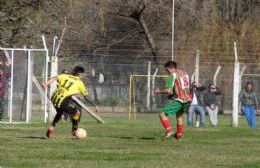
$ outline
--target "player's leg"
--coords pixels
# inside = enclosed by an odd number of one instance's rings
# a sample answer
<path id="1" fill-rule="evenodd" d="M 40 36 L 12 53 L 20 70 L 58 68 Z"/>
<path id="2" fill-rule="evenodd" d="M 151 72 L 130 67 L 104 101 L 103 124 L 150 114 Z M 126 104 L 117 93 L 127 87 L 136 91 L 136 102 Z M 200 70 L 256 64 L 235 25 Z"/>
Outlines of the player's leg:
<path id="1" fill-rule="evenodd" d="M 176 139 L 180 139 L 182 137 L 183 129 L 183 120 L 182 115 L 183 113 L 182 112 L 178 112 L 177 114 L 176 112 L 177 126 L 177 130 L 174 136 Z"/>
<path id="2" fill-rule="evenodd" d="M 176 108 L 176 111 L 178 108 L 177 114 L 176 112 L 177 126 L 177 130 L 174 136 L 177 140 L 181 138 L 183 133 L 183 113 L 185 113 L 188 109 L 189 103 L 183 103 L 177 102 L 179 103 L 175 104 Z"/>
<path id="3" fill-rule="evenodd" d="M 166 131 L 166 137 L 170 137 L 174 134 L 171 130 L 171 127 L 169 122 L 167 116 L 171 116 L 175 114 L 181 110 L 182 106 L 180 102 L 171 100 L 164 106 L 163 111 L 160 115 L 161 121 L 162 121 L 162 125 L 163 125 Z M 187 110 L 186 108 L 186 110 L 185 113 Z"/>
<path id="4" fill-rule="evenodd" d="M 161 121 L 161 123 L 164 128 L 166 132 L 166 137 L 169 137 L 173 134 L 171 130 L 171 126 L 167 116 L 166 116 L 164 112 L 161 112 L 159 115 L 159 117 Z"/>
<path id="5" fill-rule="evenodd" d="M 80 112 L 78 111 L 72 115 L 72 131 L 73 131 L 77 130 L 78 126 L 78 122 L 80 117 Z"/>
<path id="6" fill-rule="evenodd" d="M 162 111 L 159 115 L 159 117 L 163 126 L 165 129 L 166 133 L 166 137 L 171 137 L 174 133 L 173 134 L 172 129 L 170 123 L 168 119 L 169 116 L 171 116 L 176 113 L 178 109 L 175 108 L 178 106 L 175 106 L 176 102 L 177 101 L 169 100 L 168 103 L 165 104 Z"/>
<path id="7" fill-rule="evenodd" d="M 46 133 L 46 136 L 49 138 L 53 137 L 52 136 L 53 130 L 56 126 L 56 125 L 61 118 L 62 117 L 62 113 L 63 113 L 61 109 L 57 108 L 56 109 L 57 113 L 56 114 L 51 125 L 48 129 Z"/>
<path id="8" fill-rule="evenodd" d="M 69 101 L 69 106 L 67 107 L 70 107 L 66 110 L 68 110 L 68 113 L 70 113 L 72 117 L 71 116 L 72 125 L 72 129 L 71 133 L 74 137 L 75 135 L 75 133 L 78 128 L 78 124 L 81 116 L 81 111 L 80 113 L 81 108 L 78 104 L 77 106 L 77 103 L 71 99 Z"/>

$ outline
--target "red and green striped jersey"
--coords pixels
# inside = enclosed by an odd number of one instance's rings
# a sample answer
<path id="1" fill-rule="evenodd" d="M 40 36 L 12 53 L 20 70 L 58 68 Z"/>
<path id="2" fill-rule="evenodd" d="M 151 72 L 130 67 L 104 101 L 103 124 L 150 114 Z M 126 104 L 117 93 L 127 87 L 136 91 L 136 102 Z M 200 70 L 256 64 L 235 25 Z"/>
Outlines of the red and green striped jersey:
<path id="1" fill-rule="evenodd" d="M 188 75 L 184 70 L 177 70 L 177 71 L 168 77 L 166 83 L 166 88 L 171 88 L 173 91 L 174 99 L 183 103 L 191 101 L 190 90 L 189 76 Z"/>

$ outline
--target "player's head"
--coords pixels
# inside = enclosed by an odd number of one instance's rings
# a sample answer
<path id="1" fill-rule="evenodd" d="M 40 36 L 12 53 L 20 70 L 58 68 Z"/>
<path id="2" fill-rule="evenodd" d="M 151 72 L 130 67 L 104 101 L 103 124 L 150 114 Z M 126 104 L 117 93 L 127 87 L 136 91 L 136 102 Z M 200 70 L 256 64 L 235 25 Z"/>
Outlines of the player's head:
<path id="1" fill-rule="evenodd" d="M 84 73 L 85 72 L 84 68 L 80 66 L 76 66 L 73 70 L 73 75 L 75 76 L 79 76 L 79 75 Z"/>
<path id="2" fill-rule="evenodd" d="M 169 74 L 172 74 L 175 70 L 176 68 L 177 70 L 177 63 L 173 61 L 169 61 L 165 63 L 164 66 Z"/>

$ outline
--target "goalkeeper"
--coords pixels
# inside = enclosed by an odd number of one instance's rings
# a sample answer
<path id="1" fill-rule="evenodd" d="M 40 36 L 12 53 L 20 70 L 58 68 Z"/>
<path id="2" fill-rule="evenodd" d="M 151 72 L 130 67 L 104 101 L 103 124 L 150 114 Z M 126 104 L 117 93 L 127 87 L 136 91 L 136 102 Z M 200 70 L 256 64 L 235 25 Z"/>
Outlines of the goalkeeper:
<path id="1" fill-rule="evenodd" d="M 52 133 L 57 123 L 61 118 L 63 113 L 64 112 L 72 116 L 72 135 L 75 136 L 75 133 L 78 127 L 78 121 L 80 117 L 80 108 L 79 106 L 72 98 L 73 95 L 80 95 L 84 96 L 84 98 L 96 108 L 96 112 L 99 112 L 99 109 L 94 102 L 93 102 L 88 98 L 87 97 L 87 91 L 82 81 L 82 79 L 84 76 L 84 68 L 80 66 L 76 66 L 73 71 L 72 75 L 68 74 L 62 74 L 56 77 L 54 77 L 47 82 L 43 84 L 42 84 L 45 89 L 49 85 L 56 80 L 57 80 L 57 87 L 53 93 L 51 97 L 51 101 L 57 112 L 53 120 L 52 124 L 48 129 L 46 135 L 49 139 L 50 138 L 52 137 Z"/>
<path id="2" fill-rule="evenodd" d="M 165 89 L 161 90 L 158 87 L 155 91 L 155 93 L 168 94 L 169 101 L 164 107 L 162 111 L 159 116 L 162 124 L 166 131 L 166 137 L 170 137 L 173 135 L 177 140 L 181 138 L 182 136 L 183 124 L 183 120 L 182 115 L 187 111 L 190 100 L 191 102 L 191 97 L 189 91 L 190 87 L 188 74 L 183 70 L 177 70 L 177 63 L 173 61 L 170 61 L 164 64 L 165 68 L 169 75 L 166 82 L 165 87 Z M 177 131 L 175 134 L 172 131 L 168 117 L 173 115 L 176 114 L 177 124 Z"/>

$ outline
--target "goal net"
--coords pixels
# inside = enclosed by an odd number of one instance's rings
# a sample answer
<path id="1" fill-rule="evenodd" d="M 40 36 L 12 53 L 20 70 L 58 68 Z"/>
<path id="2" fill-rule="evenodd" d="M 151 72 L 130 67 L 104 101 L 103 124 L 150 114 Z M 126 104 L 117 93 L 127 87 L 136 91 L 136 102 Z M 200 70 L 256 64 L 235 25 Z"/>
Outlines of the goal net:
<path id="1" fill-rule="evenodd" d="M 132 75 L 130 76 L 129 97 L 129 119 L 136 119 L 137 115 L 139 115 L 147 113 L 155 113 L 160 112 L 161 109 L 163 105 L 167 100 L 167 95 L 155 94 L 154 91 L 157 88 L 164 88 L 165 82 L 167 76 L 163 75 Z"/>
<path id="2" fill-rule="evenodd" d="M 46 121 L 47 115 L 46 107 L 47 107 L 46 101 L 46 97 L 47 93 L 41 87 L 41 83 L 47 80 L 48 64 L 47 59 L 48 55 L 48 51 L 43 49 L 24 49 L 4 48 L 0 48 L 0 56 L 2 65 L 0 68 L 1 74 L 2 74 L 0 83 L 1 95 L 0 93 L 1 105 L 0 113 L 1 115 L 1 123 L 18 123 L 41 122 Z"/>

